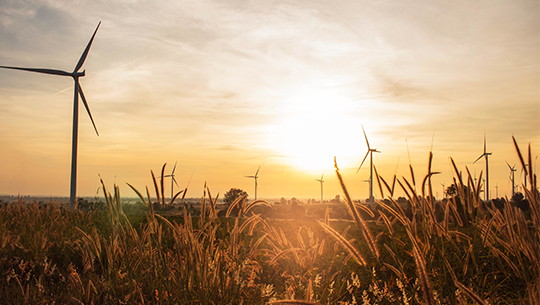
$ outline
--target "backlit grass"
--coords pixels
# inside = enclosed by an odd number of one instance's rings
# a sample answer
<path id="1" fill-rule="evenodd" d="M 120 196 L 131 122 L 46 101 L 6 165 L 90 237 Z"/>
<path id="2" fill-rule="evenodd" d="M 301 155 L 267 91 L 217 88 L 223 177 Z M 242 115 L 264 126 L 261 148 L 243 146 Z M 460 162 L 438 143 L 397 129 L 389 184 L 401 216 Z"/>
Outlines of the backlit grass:
<path id="1" fill-rule="evenodd" d="M 345 177 L 335 168 L 352 222 L 329 220 L 329 210 L 318 220 L 275 220 L 256 213 L 258 206 L 270 205 L 261 199 L 252 203 L 240 197 L 227 212 L 239 207 L 238 217 L 218 218 L 217 197 L 212 196 L 208 185 L 202 192 L 199 214 L 195 217 L 183 204 L 175 217 L 161 212 L 172 207 L 175 199 L 165 202 L 162 186 L 152 173 L 153 197 L 147 187 L 143 192 L 131 185 L 145 207 L 144 214 L 126 216 L 118 187 L 114 186 L 111 194 L 103 181 L 104 199 L 103 209 L 71 212 L 60 204 L 28 202 L 3 203 L 0 209 L 0 291 L 4 303 L 143 304 L 394 304 L 539 304 L 540 244 L 539 197 L 532 165 L 530 148 L 525 157 L 514 140 L 515 148 L 530 182 L 526 193 L 530 209 L 524 210 L 509 203 L 500 208 L 480 200 L 480 189 L 466 169 L 465 174 L 453 164 L 457 195 L 444 202 L 435 201 L 431 192 L 432 165 L 422 179 L 416 179 L 411 167 L 410 177 L 393 178 L 392 186 L 377 174 L 379 191 L 385 200 L 378 201 L 373 210 L 353 201 L 348 194 Z M 400 205 L 393 196 L 395 186 L 400 187 L 408 198 L 408 206 Z"/>

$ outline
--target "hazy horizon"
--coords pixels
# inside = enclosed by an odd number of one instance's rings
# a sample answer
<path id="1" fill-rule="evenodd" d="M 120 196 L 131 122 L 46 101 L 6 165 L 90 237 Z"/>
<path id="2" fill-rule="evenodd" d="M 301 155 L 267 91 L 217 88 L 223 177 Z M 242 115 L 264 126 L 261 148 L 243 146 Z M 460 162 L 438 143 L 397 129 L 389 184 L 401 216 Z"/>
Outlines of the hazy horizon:
<path id="1" fill-rule="evenodd" d="M 475 177 L 485 170 L 484 159 L 472 164 L 483 152 L 485 131 L 490 169 L 490 197 L 512 196 L 507 163 L 517 166 L 516 180 L 524 181 L 512 139 L 514 135 L 524 154 L 530 142 L 536 170 L 540 144 L 540 14 L 538 1 L 486 1 L 470 2 L 378 1 L 270 1 L 262 3 L 243 1 L 96 1 L 70 5 L 60 1 L 7 0 L 0 8 L 0 65 L 72 71 L 98 23 L 102 22 L 85 64 L 86 75 L 80 81 L 100 135 L 96 135 L 81 102 L 79 112 L 78 197 L 95 197 L 101 176 L 110 190 L 115 183 L 120 186 L 122 196 L 136 197 L 126 181 L 140 190 L 153 189 L 150 169 L 158 176 L 165 162 L 168 175 L 177 160 L 176 179 L 181 189 L 190 181 L 190 197 L 202 196 L 205 182 L 214 195 L 238 187 L 254 198 L 254 180 L 244 177 L 254 175 L 260 165 L 257 198 L 320 198 L 320 177 L 324 173 L 324 198 L 329 199 L 342 194 L 333 169 L 335 156 L 352 198 L 365 200 L 368 196 L 369 160 L 356 172 L 367 150 L 362 125 L 372 147 L 382 152 L 374 155 L 375 167 L 388 182 L 395 175 L 409 177 L 409 161 L 412 165 L 418 182 L 426 173 L 429 150 L 434 152 L 433 170 L 442 173 L 433 177 L 434 194 L 442 195 L 442 184 L 451 185 L 453 177 L 449 156 L 464 173 L 466 165 Z M 69 196 L 73 84 L 71 78 L 0 69 L 0 193 L 11 194 Z M 377 184 L 373 185 L 375 197 L 380 198 Z M 166 194 L 170 194 L 170 180 L 166 180 Z"/>

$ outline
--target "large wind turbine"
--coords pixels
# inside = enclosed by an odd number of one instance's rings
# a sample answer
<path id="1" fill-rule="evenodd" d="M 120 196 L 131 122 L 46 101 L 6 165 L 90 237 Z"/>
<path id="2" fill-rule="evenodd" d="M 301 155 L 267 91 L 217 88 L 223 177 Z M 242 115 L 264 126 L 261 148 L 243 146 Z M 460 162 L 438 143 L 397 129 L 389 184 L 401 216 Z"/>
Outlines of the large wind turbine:
<path id="1" fill-rule="evenodd" d="M 512 198 L 515 194 L 515 187 L 514 172 L 518 170 L 515 169 L 515 164 L 513 167 L 508 164 L 508 162 L 506 162 L 511 172 L 510 177 L 510 178 L 512 182 Z"/>
<path id="2" fill-rule="evenodd" d="M 323 185 L 324 181 L 323 179 L 324 173 L 323 173 L 320 179 L 314 179 L 319 182 L 320 182 L 321 188 L 321 205 L 323 202 Z"/>
<path id="3" fill-rule="evenodd" d="M 372 149 L 369 144 L 369 142 L 362 124 L 362 129 L 364 134 L 368 149 L 368 150 L 360 166 L 357 171 L 357 173 L 358 173 L 368 155 L 370 155 L 370 168 L 369 189 L 369 194 L 370 204 L 372 207 L 374 203 L 373 190 L 373 154 L 371 153 L 375 152 L 379 153 L 381 152 L 376 149 Z"/>
<path id="4" fill-rule="evenodd" d="M 255 182 L 255 200 L 257 200 L 257 185 L 258 173 L 260 169 L 260 165 L 255 175 L 253 176 L 244 176 L 250 178 L 254 178 Z"/>
<path id="5" fill-rule="evenodd" d="M 90 118 L 96 133 L 99 136 L 98 132 L 85 97 L 81 86 L 79 82 L 79 78 L 85 76 L 85 70 L 79 72 L 85 61 L 95 36 L 101 23 L 100 21 L 91 38 L 73 71 L 74 72 L 67 72 L 62 70 L 38 68 L 28 68 L 5 66 L 0 66 L 0 68 L 20 70 L 39 73 L 72 77 L 74 81 L 74 96 L 73 119 L 72 142 L 71 178 L 70 195 L 70 207 L 73 208 L 76 198 L 77 163 L 78 130 L 78 122 L 79 114 L 78 105 L 79 107 L 78 98 L 79 94 Z"/>
<path id="6" fill-rule="evenodd" d="M 485 200 L 488 201 L 489 199 L 489 175 L 488 156 L 493 154 L 486 151 L 486 140 L 485 131 L 484 134 L 484 151 L 482 155 L 477 159 L 473 162 L 473 164 L 477 162 L 479 160 L 484 157 L 486 162 L 486 176 L 485 195 Z"/>

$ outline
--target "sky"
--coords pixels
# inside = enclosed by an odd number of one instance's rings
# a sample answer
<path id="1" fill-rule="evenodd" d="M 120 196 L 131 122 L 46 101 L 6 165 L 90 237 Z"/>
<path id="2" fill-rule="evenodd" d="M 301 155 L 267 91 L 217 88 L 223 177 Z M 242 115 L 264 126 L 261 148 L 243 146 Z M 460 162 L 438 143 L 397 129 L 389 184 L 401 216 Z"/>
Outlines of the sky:
<path id="1" fill-rule="evenodd" d="M 117 183 L 124 197 L 135 197 L 127 182 L 142 191 L 148 185 L 153 195 L 151 169 L 158 176 L 164 163 L 168 175 L 177 161 L 175 176 L 180 189 L 189 185 L 187 197 L 202 197 L 205 182 L 214 196 L 235 188 L 243 189 L 254 199 L 254 175 L 259 167 L 257 198 L 320 198 L 322 174 L 325 200 L 343 196 L 334 171 L 334 156 L 353 199 L 366 199 L 369 195 L 369 157 L 358 171 L 367 150 L 363 127 L 371 147 L 381 151 L 373 155 L 374 164 L 384 180 L 410 178 L 409 163 L 413 166 L 417 182 L 426 176 L 429 152 L 433 151 L 433 171 L 442 172 L 433 177 L 434 195 L 440 198 L 455 176 L 450 165 L 450 156 L 461 171 L 485 176 L 485 159 L 473 163 L 484 151 L 484 134 L 489 155 L 490 197 L 512 196 L 509 165 L 516 165 L 515 179 L 520 185 L 524 179 L 512 140 L 513 135 L 524 152 L 530 143 L 535 170 L 540 149 L 540 16 L 538 0 L 414 1 L 242 1 L 188 0 L 140 1 L 134 0 L 70 1 L 0 0 L 0 65 L 72 71 L 97 26 L 101 24 L 83 68 L 87 73 L 80 81 L 100 136 L 96 135 L 82 103 L 80 109 L 77 195 L 102 197 L 100 176 L 110 190 Z M 69 196 L 73 94 L 73 80 L 69 78 L 0 68 L 0 194 L 31 196 Z M 166 178 L 166 194 L 170 194 L 170 178 Z M 374 197 L 382 198 L 375 183 Z"/>

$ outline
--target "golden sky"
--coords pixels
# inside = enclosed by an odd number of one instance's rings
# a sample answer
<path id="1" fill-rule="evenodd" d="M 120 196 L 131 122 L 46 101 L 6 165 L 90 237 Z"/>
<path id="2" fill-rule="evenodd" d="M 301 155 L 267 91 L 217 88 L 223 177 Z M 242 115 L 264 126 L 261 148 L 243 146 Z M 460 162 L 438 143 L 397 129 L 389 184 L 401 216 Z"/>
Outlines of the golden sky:
<path id="1" fill-rule="evenodd" d="M 152 185 L 150 169 L 157 173 L 166 162 L 168 174 L 177 160 L 176 179 L 183 188 L 193 174 L 188 197 L 201 197 L 205 180 L 215 196 L 233 187 L 244 189 L 254 198 L 254 181 L 244 176 L 254 175 L 259 165 L 258 198 L 321 198 L 319 179 L 324 172 L 325 200 L 341 193 L 333 169 L 334 155 L 353 198 L 368 198 L 369 162 L 356 172 L 367 150 L 362 124 L 372 147 L 382 152 L 373 156 L 379 173 L 388 180 L 394 175 L 409 177 L 407 145 L 417 180 L 424 177 L 431 146 L 434 154 L 433 170 L 442 172 L 433 179 L 435 193 L 442 197 L 442 184 L 450 185 L 453 177 L 449 161 L 450 155 L 464 172 L 466 167 L 477 176 L 486 168 L 483 160 L 473 163 L 483 152 L 484 131 L 489 153 L 491 197 L 511 195 L 508 164 L 519 164 L 511 139 L 515 136 L 524 151 L 531 142 L 535 169 L 540 146 L 539 53 L 539 4 L 538 0 L 424 1 L 138 1 L 56 1 L 4 0 L 0 6 L 0 65 L 73 70 L 99 21 L 102 23 L 83 68 L 87 76 L 80 79 L 100 136 L 96 136 L 82 103 L 80 107 L 78 196 L 94 196 L 100 185 L 98 173 L 109 186 L 120 184 L 123 196 L 134 196 L 126 181 L 140 189 Z M 73 92 L 73 81 L 66 77 L 0 69 L 0 194 L 69 196 Z M 523 179 L 518 167 L 515 180 Z"/>

